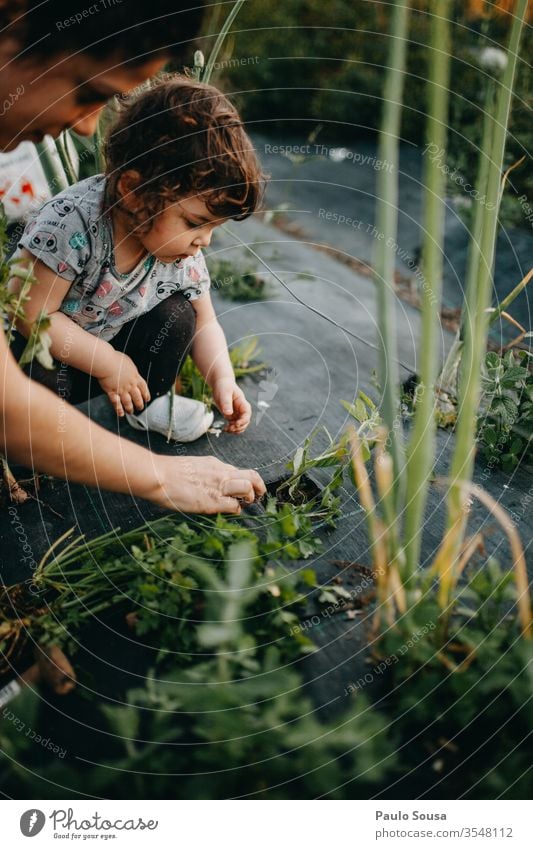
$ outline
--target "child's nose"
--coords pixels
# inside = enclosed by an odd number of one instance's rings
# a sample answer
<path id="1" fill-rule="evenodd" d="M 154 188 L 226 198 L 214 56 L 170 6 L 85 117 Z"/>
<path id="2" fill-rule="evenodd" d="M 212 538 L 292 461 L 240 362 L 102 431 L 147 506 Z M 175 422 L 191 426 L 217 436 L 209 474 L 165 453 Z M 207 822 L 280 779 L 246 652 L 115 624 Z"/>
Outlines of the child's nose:
<path id="1" fill-rule="evenodd" d="M 195 246 L 202 247 L 209 247 L 212 234 L 212 230 L 204 232 L 198 234 L 193 243 Z"/>

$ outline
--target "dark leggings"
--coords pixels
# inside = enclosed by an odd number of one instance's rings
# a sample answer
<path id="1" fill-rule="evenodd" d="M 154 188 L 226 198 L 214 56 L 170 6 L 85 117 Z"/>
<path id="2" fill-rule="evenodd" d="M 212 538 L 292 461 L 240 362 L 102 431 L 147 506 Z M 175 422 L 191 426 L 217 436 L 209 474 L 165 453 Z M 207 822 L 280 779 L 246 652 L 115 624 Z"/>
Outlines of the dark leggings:
<path id="1" fill-rule="evenodd" d="M 117 350 L 126 354 L 132 359 L 141 375 L 147 382 L 152 400 L 166 393 L 172 386 L 190 350 L 195 330 L 195 313 L 189 301 L 181 293 L 175 293 L 160 303 L 150 311 L 125 324 L 109 343 Z M 97 380 L 65 363 L 56 361 L 54 370 L 48 370 L 34 360 L 23 368 L 27 375 L 50 389 L 72 404 L 78 404 L 103 393 Z M 27 341 L 20 334 L 16 333 L 11 347 L 14 355 L 18 360 Z"/>

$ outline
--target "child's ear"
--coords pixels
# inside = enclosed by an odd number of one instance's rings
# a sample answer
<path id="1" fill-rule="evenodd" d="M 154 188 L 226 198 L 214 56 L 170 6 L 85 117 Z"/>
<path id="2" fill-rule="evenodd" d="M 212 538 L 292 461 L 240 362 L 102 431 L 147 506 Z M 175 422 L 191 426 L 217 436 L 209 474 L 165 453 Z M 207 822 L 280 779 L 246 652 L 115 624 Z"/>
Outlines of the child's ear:
<path id="1" fill-rule="evenodd" d="M 133 212 L 137 210 L 142 204 L 136 193 L 141 181 L 141 176 L 137 170 L 127 170 L 122 173 L 119 178 L 117 184 L 117 191 L 122 204 L 125 206 L 128 211 Z"/>

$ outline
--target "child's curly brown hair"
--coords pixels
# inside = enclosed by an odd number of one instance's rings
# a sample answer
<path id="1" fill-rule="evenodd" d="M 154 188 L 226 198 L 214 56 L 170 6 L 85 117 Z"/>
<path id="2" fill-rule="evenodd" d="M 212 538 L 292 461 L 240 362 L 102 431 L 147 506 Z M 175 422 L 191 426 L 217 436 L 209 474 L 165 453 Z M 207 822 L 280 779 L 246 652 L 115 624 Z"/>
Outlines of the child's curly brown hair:
<path id="1" fill-rule="evenodd" d="M 266 180 L 236 108 L 217 88 L 182 76 L 175 76 L 151 87 L 118 105 L 118 117 L 108 132 L 105 144 L 108 207 L 120 203 L 119 180 L 123 173 L 131 170 L 139 173 L 140 181 L 135 193 L 142 202 L 141 209 L 132 215 L 136 229 L 143 230 L 150 229 L 154 217 L 167 205 L 187 196 L 200 196 L 213 216 L 243 220 L 260 207 Z"/>

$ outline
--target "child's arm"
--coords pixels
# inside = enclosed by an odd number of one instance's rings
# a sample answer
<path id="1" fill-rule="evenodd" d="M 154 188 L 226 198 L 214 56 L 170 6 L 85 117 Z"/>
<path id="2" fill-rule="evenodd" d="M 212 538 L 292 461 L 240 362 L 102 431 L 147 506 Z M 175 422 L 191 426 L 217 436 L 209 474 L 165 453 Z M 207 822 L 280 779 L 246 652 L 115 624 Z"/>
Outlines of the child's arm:
<path id="1" fill-rule="evenodd" d="M 133 414 L 134 408 L 143 409 L 145 401 L 151 400 L 148 388 L 132 360 L 126 355 L 115 350 L 110 343 L 87 332 L 59 309 L 72 283 L 59 276 L 29 252 L 23 249 L 22 257 L 33 261 L 33 271 L 37 281 L 30 291 L 30 298 L 24 306 L 25 320 L 17 322 L 17 328 L 26 338 L 31 331 L 31 326 L 41 312 L 46 312 L 52 322 L 48 330 L 51 340 L 50 352 L 55 359 L 95 377 L 119 415 L 124 415 L 124 410 Z M 14 289 L 21 282 L 15 279 L 12 283 Z"/>
<path id="2" fill-rule="evenodd" d="M 233 433 L 241 433 L 248 427 L 251 417 L 251 407 L 240 388 L 236 383 L 224 333 L 217 319 L 210 296 L 207 292 L 201 297 L 190 302 L 196 312 L 196 331 L 193 344 L 192 355 L 194 361 L 212 390 L 215 403 L 228 422 L 226 430 Z"/>

